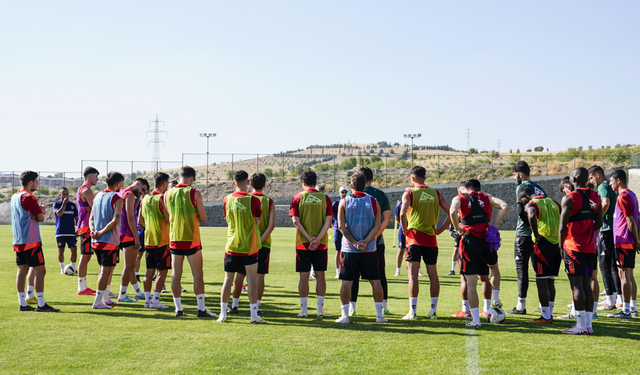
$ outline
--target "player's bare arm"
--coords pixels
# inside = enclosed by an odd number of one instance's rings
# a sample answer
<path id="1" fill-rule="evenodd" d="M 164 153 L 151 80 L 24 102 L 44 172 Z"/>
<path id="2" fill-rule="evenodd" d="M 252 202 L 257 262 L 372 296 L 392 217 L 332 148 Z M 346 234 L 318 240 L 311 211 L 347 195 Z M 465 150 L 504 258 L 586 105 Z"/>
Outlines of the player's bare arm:
<path id="1" fill-rule="evenodd" d="M 322 228 L 318 234 L 310 243 L 310 249 L 313 245 L 314 250 L 319 246 L 320 242 L 330 227 L 332 222 L 332 216 L 327 216 L 326 215 L 324 224 Z"/>
<path id="2" fill-rule="evenodd" d="M 311 242 L 316 237 L 311 237 L 306 230 L 297 216 L 292 216 L 292 221 L 294 226 L 307 241 Z"/>
<path id="3" fill-rule="evenodd" d="M 92 209 L 93 205 L 94 198 L 94 194 L 92 190 L 89 188 L 85 188 L 81 194 L 81 198 L 85 200 L 89 206 L 89 209 Z"/>
<path id="4" fill-rule="evenodd" d="M 402 225 L 402 229 L 405 236 L 409 233 L 408 226 L 407 213 L 409 206 L 410 208 L 411 202 L 410 196 L 407 191 L 403 195 L 402 200 L 402 204 L 400 212 L 400 217 Z"/>
<path id="5" fill-rule="evenodd" d="M 458 212 L 461 206 L 461 202 L 459 198 L 457 196 L 453 198 L 449 211 L 450 221 L 453 224 L 454 230 L 460 234 L 460 236 L 464 236 L 468 233 L 459 227 L 459 216 Z"/>
<path id="6" fill-rule="evenodd" d="M 144 219 L 144 216 L 140 214 L 138 220 L 139 220 L 138 225 L 142 227 L 143 228 L 145 228 L 146 227 Z"/>
<path id="7" fill-rule="evenodd" d="M 54 213 L 59 217 L 62 217 L 64 214 L 66 207 L 67 201 L 68 203 L 68 199 L 66 196 L 62 201 L 61 207 Z"/>
<path id="8" fill-rule="evenodd" d="M 127 216 L 129 228 L 131 232 L 134 239 L 134 245 L 135 249 L 139 249 L 141 245 L 140 244 L 140 240 L 138 236 L 138 232 L 137 225 L 135 218 L 135 206 L 136 200 L 133 194 L 128 194 L 125 199 L 125 212 Z"/>
<path id="9" fill-rule="evenodd" d="M 385 210 L 381 215 L 382 219 L 381 220 L 381 224 L 376 234 L 376 237 L 380 237 L 383 233 L 387 226 L 390 220 L 390 210 Z"/>
<path id="10" fill-rule="evenodd" d="M 206 210 L 204 205 L 203 198 L 201 192 L 196 190 L 195 195 L 195 199 L 197 212 L 198 214 L 198 218 L 200 222 L 205 222 L 207 221 Z"/>
<path id="11" fill-rule="evenodd" d="M 601 201 L 602 209 L 603 213 L 606 213 L 608 211 L 610 204 L 611 203 L 609 198 L 607 197 L 603 197 L 602 199 L 601 197 Z"/>
<path id="12" fill-rule="evenodd" d="M 594 231 L 598 231 L 602 227 L 603 221 L 603 209 L 601 204 L 599 204 L 597 209 L 596 212 L 595 223 L 594 227 Z"/>
<path id="13" fill-rule="evenodd" d="M 568 228 L 568 224 L 571 210 L 573 206 L 573 200 L 567 196 L 564 196 L 561 202 L 561 209 L 560 218 L 559 235 L 558 234 L 559 241 L 559 246 L 562 257 L 563 253 L 563 249 L 562 247 L 567 234 Z"/>
<path id="14" fill-rule="evenodd" d="M 447 202 L 443 195 L 439 194 L 439 205 L 440 207 L 445 213 L 450 212 L 450 206 L 449 202 Z M 435 234 L 438 235 L 440 234 L 448 228 L 451 223 L 451 219 L 449 215 L 448 214 L 445 221 L 442 225 L 436 229 Z"/>
<path id="15" fill-rule="evenodd" d="M 536 240 L 536 242 L 540 239 L 540 235 L 538 231 L 536 212 L 536 208 L 534 204 L 530 202 L 525 206 L 525 210 L 526 210 L 529 222 L 529 225 Z"/>
<path id="16" fill-rule="evenodd" d="M 276 218 L 275 205 L 271 205 L 269 212 L 269 222 L 267 227 L 261 236 L 261 242 L 263 242 L 267 239 L 274 229 L 275 227 L 276 222 Z"/>
<path id="17" fill-rule="evenodd" d="M 487 193 L 491 207 L 499 209 L 498 213 L 494 216 L 493 225 L 497 226 L 506 216 L 510 209 L 510 206 L 503 200 L 488 194 Z"/>

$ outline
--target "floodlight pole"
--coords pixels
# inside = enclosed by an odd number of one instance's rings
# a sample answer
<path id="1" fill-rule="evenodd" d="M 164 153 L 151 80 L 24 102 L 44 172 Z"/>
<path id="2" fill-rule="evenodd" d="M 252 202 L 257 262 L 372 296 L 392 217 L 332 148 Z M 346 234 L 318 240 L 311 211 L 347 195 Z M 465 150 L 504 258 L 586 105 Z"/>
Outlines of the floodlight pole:
<path id="1" fill-rule="evenodd" d="M 413 142 L 414 138 L 419 138 L 421 137 L 421 133 L 416 133 L 418 134 L 404 134 L 404 138 L 411 138 L 411 164 L 413 168 L 413 163 L 414 159 L 413 154 Z"/>
<path id="2" fill-rule="evenodd" d="M 207 141 L 206 164 L 207 163 L 206 173 L 207 193 L 208 191 L 209 177 L 208 177 L 209 157 L 209 138 L 211 137 L 215 137 L 216 135 L 216 133 L 200 133 L 200 137 L 206 137 Z"/>

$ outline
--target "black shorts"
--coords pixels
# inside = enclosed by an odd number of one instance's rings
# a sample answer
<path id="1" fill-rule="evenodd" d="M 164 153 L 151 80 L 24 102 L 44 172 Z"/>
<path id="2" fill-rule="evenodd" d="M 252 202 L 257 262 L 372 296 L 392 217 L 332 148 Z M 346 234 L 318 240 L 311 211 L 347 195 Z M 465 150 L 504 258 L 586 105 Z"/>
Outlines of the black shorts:
<path id="1" fill-rule="evenodd" d="M 600 231 L 598 237 L 597 246 L 598 258 L 601 263 L 605 261 L 606 257 L 613 259 L 617 258 L 615 254 L 614 235 L 612 230 L 607 231 Z"/>
<path id="2" fill-rule="evenodd" d="M 124 250 L 126 248 L 131 247 L 135 245 L 135 242 L 133 241 L 128 241 L 126 242 L 122 242 L 119 244 L 119 248 L 120 250 Z"/>
<path id="3" fill-rule="evenodd" d="M 565 248 L 564 255 L 565 271 L 570 277 L 575 276 L 587 276 L 591 278 L 593 270 L 596 270 L 597 266 L 597 254 L 593 253 L 590 254 L 577 252 L 567 251 Z"/>
<path id="4" fill-rule="evenodd" d="M 437 263 L 438 251 L 438 247 L 429 247 L 413 244 L 408 246 L 406 254 L 406 261 L 415 262 L 420 262 L 423 258 L 426 265 L 434 265 Z"/>
<path id="5" fill-rule="evenodd" d="M 245 266 L 252 265 L 258 263 L 259 257 L 259 252 L 250 255 L 242 256 L 234 255 L 226 253 L 224 255 L 224 272 L 246 274 Z"/>
<path id="6" fill-rule="evenodd" d="M 56 239 L 57 245 L 59 249 L 67 247 L 71 249 L 72 248 L 76 248 L 77 246 L 77 240 L 75 235 L 73 236 L 56 236 Z"/>
<path id="7" fill-rule="evenodd" d="M 543 237 L 541 237 L 534 245 L 534 251 L 531 258 L 532 265 L 537 278 L 547 277 L 546 278 L 558 276 L 561 263 L 561 258 L 558 244 L 554 244 L 550 242 Z"/>
<path id="8" fill-rule="evenodd" d="M 262 247 L 258 253 L 258 265 L 257 274 L 268 274 L 269 270 L 270 252 L 270 248 Z M 235 272 L 246 275 L 246 271 L 244 265 L 242 265 L 241 270 Z"/>
<path id="9" fill-rule="evenodd" d="M 80 235 L 81 239 L 81 255 L 92 255 L 94 254 L 94 250 L 91 246 L 91 240 L 90 233 L 88 232 L 83 233 L 85 234 Z"/>
<path id="10" fill-rule="evenodd" d="M 32 249 L 19 252 L 16 252 L 16 262 L 17 266 L 27 265 L 29 267 L 36 267 L 45 265 L 44 256 L 43 257 L 42 246 L 37 247 Z"/>
<path id="11" fill-rule="evenodd" d="M 491 261 L 492 265 L 497 263 L 497 252 L 491 252 L 489 243 L 487 242 L 485 238 L 478 238 L 472 235 L 466 235 L 461 240 L 459 250 L 460 274 L 463 275 L 478 275 L 485 276 L 489 274 L 489 268 L 487 260 Z"/>
<path id="12" fill-rule="evenodd" d="M 455 237 L 454 238 L 454 248 L 457 249 L 459 248 L 460 242 L 462 237 L 458 234 L 456 233 Z"/>
<path id="13" fill-rule="evenodd" d="M 110 267 L 115 267 L 118 262 L 119 264 L 119 250 L 104 250 L 94 249 L 99 266 Z"/>
<path id="14" fill-rule="evenodd" d="M 375 252 L 359 253 L 341 252 L 340 257 L 340 265 L 339 278 L 342 280 L 353 281 L 357 280 L 361 277 L 368 280 L 380 280 L 379 258 L 376 250 Z"/>
<path id="15" fill-rule="evenodd" d="M 296 250 L 296 272 L 310 272 L 312 265 L 315 271 L 323 272 L 327 270 L 327 264 L 328 254 L 327 250 L 316 250 L 312 251 L 308 250 Z"/>
<path id="16" fill-rule="evenodd" d="M 190 256 L 195 254 L 199 251 L 201 250 L 201 246 L 198 246 L 193 248 L 187 249 L 170 249 L 170 253 L 173 255 L 184 256 Z"/>
<path id="17" fill-rule="evenodd" d="M 171 258 L 169 250 L 167 245 L 161 247 L 155 248 L 147 248 L 145 256 L 146 264 L 147 269 L 167 270 L 171 269 Z"/>
<path id="18" fill-rule="evenodd" d="M 617 246 L 615 248 L 617 268 L 629 268 L 634 269 L 635 267 L 636 249 L 624 249 Z"/>
<path id="19" fill-rule="evenodd" d="M 343 237 L 342 233 L 339 231 L 335 231 L 335 236 L 334 240 L 335 250 L 337 251 L 341 251 L 341 244 Z"/>

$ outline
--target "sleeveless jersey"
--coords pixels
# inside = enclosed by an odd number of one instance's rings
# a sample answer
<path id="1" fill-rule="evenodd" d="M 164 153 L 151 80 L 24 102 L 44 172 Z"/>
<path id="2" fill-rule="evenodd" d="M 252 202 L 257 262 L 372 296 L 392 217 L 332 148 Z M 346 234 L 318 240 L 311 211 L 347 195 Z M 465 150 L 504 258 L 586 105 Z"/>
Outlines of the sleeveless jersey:
<path id="1" fill-rule="evenodd" d="M 228 225 L 227 240 L 225 248 L 225 252 L 232 255 L 248 255 L 256 253 L 261 248 L 260 237 L 251 208 L 251 203 L 253 196 L 248 194 L 242 197 L 235 197 L 231 194 L 226 197 L 226 218 Z"/>
<path id="2" fill-rule="evenodd" d="M 270 212 L 270 200 L 271 200 L 268 196 L 264 195 L 257 195 L 254 193 L 252 195 L 260 200 L 261 204 L 262 215 L 262 219 L 258 227 L 258 232 L 261 236 L 266 230 L 269 224 Z M 270 234 L 260 246 L 267 248 L 271 248 L 271 236 Z"/>
<path id="3" fill-rule="evenodd" d="M 558 205 L 552 198 L 546 198 L 542 196 L 537 196 L 530 201 L 537 207 L 537 216 L 536 214 L 537 221 L 538 233 L 552 244 L 558 244 L 558 238 L 560 218 L 560 210 Z"/>
<path id="4" fill-rule="evenodd" d="M 426 187 L 414 188 L 410 189 L 412 196 L 411 208 L 410 206 L 407 212 L 408 222 L 408 230 L 414 229 L 419 231 L 428 235 L 435 235 L 435 226 L 437 225 L 439 212 L 439 197 L 437 191 L 433 188 L 424 186 Z"/>
<path id="5" fill-rule="evenodd" d="M 460 223 L 463 230 L 467 230 L 471 234 L 478 238 L 485 238 L 488 229 L 492 214 L 492 207 L 491 207 L 488 195 L 482 192 L 477 192 L 473 191 L 468 194 L 459 194 L 458 196 L 461 202 L 461 206 L 459 211 L 461 219 Z"/>
<path id="6" fill-rule="evenodd" d="M 193 242 L 198 246 L 200 241 L 199 222 L 196 208 L 192 202 L 191 197 L 191 192 L 194 188 L 190 186 L 170 188 L 166 194 L 166 207 L 170 217 L 169 241 L 174 242 Z"/>
<path id="7" fill-rule="evenodd" d="M 586 188 L 579 188 L 567 195 L 574 202 L 569 220 L 567 234 L 564 243 L 565 250 L 586 253 L 596 253 L 596 248 L 594 231 L 594 226 L 595 214 L 600 203 L 599 195 L 593 190 Z"/>
<path id="8" fill-rule="evenodd" d="M 21 202 L 21 197 L 25 194 L 31 194 L 24 190 L 16 192 L 11 198 L 11 213 L 13 237 L 13 245 L 24 245 L 33 244 L 35 248 L 41 241 L 39 227 L 39 223 L 34 219 L 32 214 L 23 208 Z M 28 250 L 31 248 L 27 246 L 24 250 Z"/>
<path id="9" fill-rule="evenodd" d="M 375 212 L 373 211 L 372 198 L 369 194 L 359 198 L 352 195 L 345 198 L 345 219 L 346 227 L 355 239 L 359 241 L 365 239 L 375 224 Z M 353 253 L 361 253 L 345 236 L 342 240 L 342 252 Z M 371 241 L 367 243 L 367 248 L 364 252 L 375 252 L 377 249 L 377 242 L 375 237 Z"/>
<path id="10" fill-rule="evenodd" d="M 77 198 L 76 202 L 78 210 L 78 216 L 77 231 L 78 235 L 84 234 L 89 231 L 89 222 L 91 213 L 91 209 L 88 202 L 82 200 L 82 194 L 85 190 L 90 188 L 87 184 L 82 184 L 78 189 L 77 194 Z"/>
<path id="11" fill-rule="evenodd" d="M 532 235 L 531 231 L 518 214 L 517 216 L 516 237 L 529 237 Z M 534 182 L 529 180 L 524 182 L 516 187 L 516 199 L 517 201 L 518 192 L 521 186 L 526 186 L 530 187 L 534 191 L 537 196 L 541 195 L 546 197 L 546 193 L 539 185 Z M 519 201 L 516 205 L 520 205 Z"/>
<path id="12" fill-rule="evenodd" d="M 121 216 L 121 221 L 120 226 L 121 230 L 120 234 L 121 238 L 121 242 L 133 241 L 133 235 L 129 226 L 129 222 L 126 210 L 126 196 L 133 194 L 130 188 L 123 188 L 117 193 L 123 200 L 123 204 Z M 134 218 L 135 216 L 135 203 L 134 205 Z"/>
<path id="13" fill-rule="evenodd" d="M 614 240 L 615 245 L 627 245 L 635 243 L 633 237 L 629 231 L 626 218 L 618 202 L 616 202 L 613 220 Z M 636 226 L 636 230 L 638 230 L 639 209 L 638 205 L 638 201 L 635 193 L 628 189 L 626 189 L 619 193 L 619 199 L 624 198 L 624 195 L 628 195 L 631 199 L 633 216 L 632 216 Z"/>
<path id="14" fill-rule="evenodd" d="M 145 225 L 144 238 L 144 243 L 146 248 L 156 248 L 168 245 L 169 241 L 168 226 L 165 216 L 160 209 L 160 202 L 163 196 L 159 191 L 154 191 L 145 197 L 140 204 L 140 212 L 144 220 Z"/>
<path id="15" fill-rule="evenodd" d="M 107 226 L 113 219 L 115 214 L 113 205 L 112 204 L 114 196 L 118 194 L 108 189 L 103 191 L 102 191 L 95 196 L 93 207 L 93 212 L 94 228 L 99 230 Z M 104 234 L 97 239 L 91 239 L 92 248 L 96 249 L 111 250 L 117 250 L 120 242 L 120 223 L 118 223 L 112 230 Z"/>
<path id="16" fill-rule="evenodd" d="M 321 230 L 324 224 L 327 210 L 326 195 L 320 192 L 313 192 L 305 191 L 300 193 L 299 214 L 299 218 L 301 223 L 307 232 L 312 237 L 317 236 Z M 304 244 L 310 242 L 297 231 L 296 240 L 296 245 Z M 325 245 L 328 243 L 328 235 L 326 232 L 320 242 L 320 244 Z"/>

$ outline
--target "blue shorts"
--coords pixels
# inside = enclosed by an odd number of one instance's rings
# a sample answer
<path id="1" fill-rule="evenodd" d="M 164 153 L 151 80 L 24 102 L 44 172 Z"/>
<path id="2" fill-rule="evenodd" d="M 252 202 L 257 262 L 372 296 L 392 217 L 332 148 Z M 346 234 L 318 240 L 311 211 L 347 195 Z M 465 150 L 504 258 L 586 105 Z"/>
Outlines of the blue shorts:
<path id="1" fill-rule="evenodd" d="M 77 246 L 77 240 L 75 235 L 73 236 L 56 236 L 56 240 L 58 248 L 65 248 L 66 245 L 69 248 L 76 248 Z"/>
<path id="2" fill-rule="evenodd" d="M 401 228 L 398 231 L 398 248 L 403 249 L 401 248 L 406 248 L 406 239 L 404 234 Z"/>
<path id="3" fill-rule="evenodd" d="M 343 234 L 339 231 L 335 231 L 335 236 L 334 243 L 336 251 L 341 251 L 341 243 L 343 238 Z"/>

